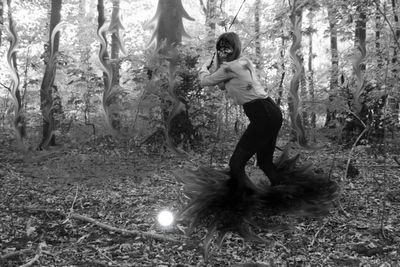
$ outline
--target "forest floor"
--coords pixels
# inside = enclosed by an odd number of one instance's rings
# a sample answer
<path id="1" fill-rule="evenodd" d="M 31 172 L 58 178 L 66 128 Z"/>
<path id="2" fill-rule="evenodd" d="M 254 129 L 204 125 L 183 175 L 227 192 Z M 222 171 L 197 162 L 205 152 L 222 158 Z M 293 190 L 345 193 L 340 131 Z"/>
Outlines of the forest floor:
<path id="1" fill-rule="evenodd" d="M 184 235 L 182 224 L 165 229 L 158 225 L 156 218 L 159 211 L 166 209 L 176 212 L 183 204 L 180 186 L 172 175 L 174 170 L 195 167 L 193 163 L 204 164 L 210 159 L 192 156 L 191 162 L 167 153 L 152 155 L 104 140 L 92 141 L 85 145 L 69 145 L 46 151 L 17 152 L 6 137 L 2 137 L 0 148 L 0 266 L 88 266 L 239 266 L 244 263 L 258 263 L 262 266 L 400 266 L 400 167 L 392 157 L 399 155 L 392 151 L 386 159 L 372 156 L 367 146 L 360 146 L 352 151 L 352 164 L 348 170 L 349 177 L 343 178 L 350 151 L 341 149 L 334 145 L 329 145 L 315 153 L 305 151 L 300 159 L 311 161 L 319 168 L 328 169 L 332 178 L 341 181 L 341 195 L 335 209 L 328 216 L 316 219 L 298 218 L 287 215 L 275 216 L 271 221 L 284 224 L 290 223 L 293 227 L 284 231 L 265 231 L 259 234 L 269 242 L 263 244 L 246 242 L 234 234 L 229 235 L 220 248 L 212 245 L 208 260 L 203 259 L 201 246 L 204 231 L 199 231 L 190 236 Z M 250 177 L 261 175 L 255 167 L 249 166 Z"/>

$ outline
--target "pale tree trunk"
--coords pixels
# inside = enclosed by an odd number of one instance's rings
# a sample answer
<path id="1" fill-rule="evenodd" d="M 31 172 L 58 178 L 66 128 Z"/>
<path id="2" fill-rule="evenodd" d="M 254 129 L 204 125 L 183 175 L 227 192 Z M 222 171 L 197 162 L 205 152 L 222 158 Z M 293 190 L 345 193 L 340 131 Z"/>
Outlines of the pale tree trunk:
<path id="1" fill-rule="evenodd" d="M 278 88 L 278 97 L 276 101 L 279 106 L 281 104 L 284 88 L 284 81 L 286 73 L 285 58 L 286 45 L 285 42 L 286 39 L 282 30 L 281 36 L 281 40 L 280 55 L 279 59 L 280 63 L 280 69 L 281 75 Z"/>
<path id="2" fill-rule="evenodd" d="M 54 82 L 56 71 L 56 63 L 55 65 L 56 58 L 52 58 L 51 50 L 55 56 L 58 52 L 59 46 L 60 33 L 55 34 L 54 40 L 52 40 L 52 34 L 55 27 L 60 22 L 61 16 L 60 14 L 62 5 L 62 0 L 52 0 L 51 3 L 50 15 L 49 36 L 48 47 L 44 58 L 46 66 L 44 75 L 41 86 L 40 92 L 41 108 L 42 114 L 44 118 L 43 123 L 43 132 L 42 141 L 38 148 L 42 149 L 46 149 L 50 145 L 55 145 L 54 124 L 54 119 L 52 109 L 53 105 L 52 92 L 54 88 Z"/>
<path id="3" fill-rule="evenodd" d="M 10 86 L 9 90 L 11 94 L 13 102 L 13 108 L 14 114 L 13 127 L 16 135 L 17 147 L 23 150 L 25 149 L 23 142 L 23 138 L 25 137 L 25 121 L 22 110 L 22 101 L 20 89 L 20 78 L 18 73 L 17 62 L 17 55 L 16 48 L 19 40 L 16 32 L 15 23 L 12 15 L 11 0 L 7 0 L 8 11 L 8 15 L 10 38 L 10 46 L 7 55 L 7 62 L 11 71 L 12 82 Z"/>
<path id="4" fill-rule="evenodd" d="M 381 33 L 383 26 L 381 14 L 379 10 L 380 10 L 380 0 L 376 0 L 376 3 L 377 7 L 375 13 L 375 50 L 377 63 L 377 66 L 376 77 L 379 81 L 381 76 L 380 74 L 382 70 L 383 64 L 383 60 L 381 48 Z"/>
<path id="5" fill-rule="evenodd" d="M 329 95 L 329 101 L 327 111 L 325 126 L 329 126 L 332 121 L 336 119 L 336 113 L 335 108 L 332 103 L 334 96 L 338 90 L 338 86 L 339 62 L 338 50 L 337 33 L 338 35 L 337 28 L 337 21 L 336 14 L 337 16 L 337 11 L 333 4 L 329 4 L 328 7 L 329 30 L 330 32 L 330 42 L 331 64 L 330 78 Z"/>
<path id="6" fill-rule="evenodd" d="M 356 21 L 355 30 L 355 46 L 357 55 L 356 56 L 356 60 L 353 66 L 354 71 L 356 76 L 356 81 L 357 83 L 354 92 L 353 90 L 354 110 L 353 110 L 357 115 L 361 115 L 363 101 L 361 96 L 365 86 L 365 76 L 364 78 L 366 68 L 366 64 L 364 63 L 366 55 L 366 20 L 367 20 L 365 11 L 363 6 L 360 4 L 357 8 L 358 16 Z"/>
<path id="7" fill-rule="evenodd" d="M 203 0 L 200 0 L 200 4 L 204 13 L 206 17 L 206 22 L 205 22 L 207 29 L 207 49 L 209 50 L 213 50 L 215 45 L 216 31 L 216 17 L 217 19 L 216 12 L 216 6 L 217 0 L 207 0 L 206 4 L 204 4 Z"/>
<path id="8" fill-rule="evenodd" d="M 98 18 L 98 29 L 100 29 L 103 25 L 105 22 L 104 4 L 104 0 L 98 0 L 97 4 Z M 107 46 L 106 48 L 103 55 L 103 60 L 105 60 L 110 57 L 109 56 Z M 108 84 L 108 78 L 105 72 L 103 72 L 103 79 L 104 85 Z M 104 32 L 101 33 L 101 34 L 104 39 L 106 44 L 108 44 L 107 39 L 106 33 Z"/>
<path id="9" fill-rule="evenodd" d="M 112 69 L 112 86 L 118 86 L 119 84 L 119 78 L 120 74 L 119 73 L 120 69 L 119 56 L 119 52 L 120 48 L 119 43 L 120 43 L 119 38 L 119 29 L 116 30 L 118 31 L 114 31 L 111 36 L 111 49 Z M 113 12 L 115 12 L 119 13 L 120 4 L 120 0 L 113 0 Z"/>
<path id="10" fill-rule="evenodd" d="M 300 99 L 301 106 L 301 110 L 303 126 L 307 127 L 309 124 L 308 118 L 309 119 L 308 113 L 306 108 L 305 103 L 308 98 L 307 86 L 307 82 L 305 70 L 304 65 L 304 59 L 302 55 L 301 60 L 302 58 L 301 62 L 302 66 L 300 82 L 300 91 L 301 101 Z"/>
<path id="11" fill-rule="evenodd" d="M 300 8 L 297 1 L 293 0 L 293 4 L 291 6 L 291 11 L 290 18 L 292 29 L 292 35 L 293 39 L 292 44 L 290 48 L 290 55 L 292 59 L 293 67 L 293 76 L 290 83 L 290 87 L 288 97 L 288 104 L 292 130 L 292 139 L 297 141 L 302 146 L 307 146 L 308 142 L 306 138 L 305 131 L 300 111 L 301 102 L 299 96 L 299 88 L 302 77 L 304 70 L 302 56 L 298 54 L 301 49 L 302 29 L 302 8 Z"/>
<path id="12" fill-rule="evenodd" d="M 4 2 L 2 1 L 0 1 L 0 48 L 2 45 L 2 34 L 4 23 Z"/>
<path id="13" fill-rule="evenodd" d="M 313 34 L 315 30 L 312 26 L 314 21 L 313 22 L 314 14 L 312 10 L 311 9 L 309 15 L 308 13 L 309 23 L 309 51 L 308 66 L 309 76 L 308 74 L 309 87 L 309 91 L 311 99 L 311 102 L 313 107 L 311 115 L 311 127 L 316 128 L 316 115 L 314 110 L 315 108 L 315 103 L 314 80 L 313 59 Z"/>
<path id="14" fill-rule="evenodd" d="M 398 47 L 396 43 L 400 40 L 400 26 L 398 10 L 398 6 L 397 0 L 392 0 L 391 3 L 392 3 L 392 7 L 393 17 L 395 29 L 395 34 L 394 38 L 396 38 L 396 40 L 394 41 L 392 46 L 393 48 L 391 60 L 392 66 L 391 65 L 392 76 L 395 81 L 397 81 L 398 77 L 399 68 L 398 64 L 399 58 L 399 51 Z"/>
<path id="15" fill-rule="evenodd" d="M 254 24 L 255 36 L 255 57 L 256 55 L 255 65 L 257 70 L 261 70 L 262 57 L 261 52 L 261 46 L 260 20 L 260 14 L 261 4 L 261 0 L 256 0 L 255 5 L 255 20 Z"/>
<path id="16" fill-rule="evenodd" d="M 399 47 L 398 47 L 400 40 L 400 23 L 399 19 L 400 7 L 400 3 L 396 0 L 392 0 L 392 7 L 393 17 L 395 28 L 395 34 L 393 44 L 393 50 L 391 63 L 392 63 L 391 69 L 392 71 L 393 88 L 393 92 L 397 93 L 397 95 L 400 90 L 399 73 L 399 66 L 398 66 L 400 59 Z M 393 120 L 399 122 L 399 117 L 400 111 L 399 113 L 400 103 L 397 96 L 391 100 L 391 104 L 393 111 Z"/>

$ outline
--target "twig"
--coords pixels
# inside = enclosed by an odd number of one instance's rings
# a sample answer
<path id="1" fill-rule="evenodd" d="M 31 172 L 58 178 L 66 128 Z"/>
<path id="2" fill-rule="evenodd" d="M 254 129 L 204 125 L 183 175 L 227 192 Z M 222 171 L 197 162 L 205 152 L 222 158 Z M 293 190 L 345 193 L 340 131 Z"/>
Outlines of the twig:
<path id="1" fill-rule="evenodd" d="M 79 187 L 77 185 L 76 189 L 75 196 L 72 204 L 70 210 L 70 214 L 73 213 L 73 208 L 77 198 L 78 192 Z"/>
<path id="2" fill-rule="evenodd" d="M 153 233 L 136 230 L 131 230 L 120 228 L 115 227 L 98 221 L 92 218 L 75 213 L 68 214 L 70 218 L 90 223 L 107 230 L 127 235 L 137 236 L 141 236 L 147 238 L 151 238 L 155 240 L 162 241 L 177 243 L 181 243 L 184 242 L 176 239 L 170 238 L 165 236 Z M 23 210 L 29 212 L 42 212 L 51 213 L 66 217 L 67 216 L 64 212 L 55 210 L 51 210 L 43 208 L 29 207 L 18 207 L 13 210 Z"/>
<path id="3" fill-rule="evenodd" d="M 377 9 L 382 16 L 383 16 L 389 27 L 392 33 L 395 38 L 394 37 L 395 42 L 398 47 L 399 48 L 400 48 L 400 44 L 397 38 L 396 37 L 396 33 L 392 25 L 389 21 L 386 15 L 387 14 L 384 14 L 376 0 L 373 1 L 377 8 Z"/>
<path id="4" fill-rule="evenodd" d="M 42 254 L 42 249 L 47 245 L 43 242 L 41 243 L 40 243 L 38 247 L 38 251 L 34 258 L 33 258 L 28 262 L 20 266 L 21 267 L 27 267 L 31 266 L 37 261 L 38 261 Z"/>
<path id="5" fill-rule="evenodd" d="M 385 164 L 378 165 L 380 164 L 374 165 L 368 165 L 358 164 L 354 164 L 355 167 L 364 168 L 383 168 L 381 167 L 386 168 L 399 168 L 400 166 L 397 165 L 383 165 Z M 400 163 L 398 164 L 400 165 Z"/>
<path id="6" fill-rule="evenodd" d="M 313 247 L 316 239 L 319 234 L 323 228 L 324 228 L 328 221 L 329 220 L 325 220 L 325 222 L 323 224 L 318 230 L 314 236 L 312 242 L 311 240 L 310 246 Z"/>
<path id="7" fill-rule="evenodd" d="M 90 246 L 90 247 L 102 256 L 107 259 L 110 263 L 115 265 L 116 263 L 108 256 L 104 253 L 98 248 L 94 246 Z"/>
<path id="8" fill-rule="evenodd" d="M 0 85 L 7 89 L 10 93 L 11 92 L 11 88 L 0 82 Z"/>
<path id="9" fill-rule="evenodd" d="M 394 161 L 399 165 L 400 165 L 400 163 L 399 159 L 395 156 L 393 156 Z"/>

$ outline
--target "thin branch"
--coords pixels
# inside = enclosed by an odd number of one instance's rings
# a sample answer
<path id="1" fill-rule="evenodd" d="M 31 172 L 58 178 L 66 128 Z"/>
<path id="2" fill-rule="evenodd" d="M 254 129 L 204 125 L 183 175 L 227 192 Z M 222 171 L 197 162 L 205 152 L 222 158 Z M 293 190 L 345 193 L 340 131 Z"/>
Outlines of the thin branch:
<path id="1" fill-rule="evenodd" d="M 375 0 L 373 1 L 377 8 L 377 9 L 382 16 L 383 16 L 389 27 L 392 33 L 395 38 L 394 37 L 395 42 L 399 49 L 400 49 L 400 45 L 399 41 L 396 37 L 396 33 L 392 25 L 389 21 L 386 15 L 387 14 L 384 14 L 379 5 L 377 2 L 377 0 Z"/>
<path id="2" fill-rule="evenodd" d="M 325 220 L 325 222 L 323 224 L 318 230 L 314 236 L 312 242 L 311 240 L 310 246 L 313 247 L 316 239 L 319 234 L 323 228 L 324 228 L 328 221 L 329 220 Z"/>
<path id="3" fill-rule="evenodd" d="M 204 4 L 202 0 L 200 0 L 200 4 L 201 8 L 205 15 L 207 14 L 207 9 Z"/>
<path id="4" fill-rule="evenodd" d="M 0 82 L 0 85 L 7 89 L 10 93 L 11 92 L 11 88 Z"/>
<path id="5" fill-rule="evenodd" d="M 36 262 L 37 262 L 42 255 L 43 251 L 41 250 L 47 245 L 43 242 L 39 244 L 38 248 L 37 253 L 34 258 L 33 258 L 28 262 L 20 266 L 21 267 L 27 267 L 31 266 Z"/>

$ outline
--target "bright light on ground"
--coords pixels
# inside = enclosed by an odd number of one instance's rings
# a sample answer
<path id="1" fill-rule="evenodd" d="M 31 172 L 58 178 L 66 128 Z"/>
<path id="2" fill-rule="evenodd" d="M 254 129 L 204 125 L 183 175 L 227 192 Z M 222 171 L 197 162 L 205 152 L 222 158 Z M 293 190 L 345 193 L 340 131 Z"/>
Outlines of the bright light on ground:
<path id="1" fill-rule="evenodd" d="M 164 210 L 159 213 L 157 218 L 160 225 L 166 227 L 171 225 L 173 221 L 174 220 L 173 215 L 170 211 Z"/>

